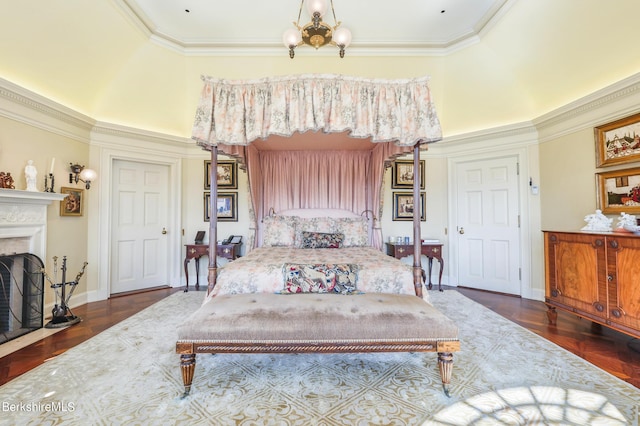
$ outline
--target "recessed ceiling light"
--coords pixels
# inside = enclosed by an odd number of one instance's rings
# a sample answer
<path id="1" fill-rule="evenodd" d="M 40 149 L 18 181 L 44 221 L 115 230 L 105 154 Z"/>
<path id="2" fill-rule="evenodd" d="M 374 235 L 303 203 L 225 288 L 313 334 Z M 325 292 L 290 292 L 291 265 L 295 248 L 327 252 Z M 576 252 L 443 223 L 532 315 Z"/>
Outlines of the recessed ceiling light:
<path id="1" fill-rule="evenodd" d="M 185 10 L 186 13 L 190 13 L 190 10 L 189 9 L 185 9 Z"/>

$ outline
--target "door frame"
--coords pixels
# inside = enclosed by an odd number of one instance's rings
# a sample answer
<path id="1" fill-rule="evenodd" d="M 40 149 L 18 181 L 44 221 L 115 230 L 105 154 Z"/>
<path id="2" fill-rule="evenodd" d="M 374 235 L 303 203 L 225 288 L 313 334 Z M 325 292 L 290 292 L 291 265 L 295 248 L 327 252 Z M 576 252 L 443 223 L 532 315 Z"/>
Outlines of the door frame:
<path id="1" fill-rule="evenodd" d="M 520 226 L 519 230 L 520 246 L 519 255 L 521 272 L 520 281 L 520 297 L 532 298 L 531 275 L 531 260 L 532 252 L 531 229 L 531 219 L 529 197 L 529 181 L 531 174 L 529 164 L 529 153 L 526 147 L 509 149 L 489 150 L 471 154 L 449 155 L 448 160 L 448 180 L 449 184 L 448 193 L 448 200 L 449 260 L 449 284 L 455 286 L 459 285 L 458 269 L 459 265 L 458 256 L 459 249 L 457 227 L 458 196 L 457 191 L 457 166 L 462 163 L 469 163 L 509 157 L 515 157 L 519 166 L 518 183 L 519 196 L 518 205 L 520 212 Z"/>
<path id="2" fill-rule="evenodd" d="M 115 161 L 126 161 L 164 165 L 169 167 L 169 181 L 168 186 L 169 196 L 167 226 L 169 231 L 167 253 L 168 279 L 172 287 L 180 286 L 181 244 L 181 180 L 181 157 L 174 155 L 162 155 L 165 153 L 135 152 L 125 151 L 121 149 L 113 150 L 109 148 L 102 148 L 100 154 L 100 185 L 98 209 L 100 213 L 92 219 L 98 223 L 90 224 L 90 229 L 97 229 L 99 234 L 95 236 L 97 241 L 95 256 L 97 267 L 98 286 L 96 300 L 104 300 L 109 298 L 111 294 L 111 266 L 112 240 L 111 236 L 112 218 L 112 206 L 110 199 L 113 189 L 113 169 Z M 92 246 L 89 242 L 89 251 L 93 250 Z"/>

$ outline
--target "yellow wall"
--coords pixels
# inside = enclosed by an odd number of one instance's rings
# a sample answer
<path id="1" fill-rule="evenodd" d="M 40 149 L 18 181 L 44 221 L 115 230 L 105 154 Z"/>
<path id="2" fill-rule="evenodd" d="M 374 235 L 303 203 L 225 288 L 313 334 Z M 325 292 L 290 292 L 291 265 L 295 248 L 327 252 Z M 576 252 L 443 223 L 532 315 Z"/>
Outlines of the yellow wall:
<path id="1" fill-rule="evenodd" d="M 596 209 L 595 148 L 593 130 L 585 129 L 541 144 L 539 148 L 541 171 L 540 191 L 542 216 L 541 225 L 543 230 L 577 230 L 585 225 L 584 218 L 587 214 L 593 213 Z"/>
<path id="2" fill-rule="evenodd" d="M 23 170 L 28 160 L 32 160 L 38 172 L 37 187 L 40 191 L 44 191 L 44 175 L 50 171 L 51 160 L 55 157 L 54 173 L 55 179 L 55 191 L 60 193 L 60 186 L 82 188 L 82 185 L 68 184 L 69 162 L 87 164 L 89 145 L 78 141 L 0 116 L 0 171 L 10 172 L 15 179 L 15 188 L 19 190 L 27 189 Z M 63 256 L 67 256 L 69 274 L 73 277 L 79 272 L 83 262 L 87 260 L 87 215 L 80 217 L 61 217 L 59 213 L 59 202 L 55 201 L 47 207 L 47 236 L 46 259 L 42 259 L 49 275 L 53 277 L 53 255 L 58 257 L 58 268 L 60 268 Z M 53 290 L 46 285 L 45 292 L 45 304 L 53 303 L 54 298 Z M 87 275 L 81 281 L 76 291 L 79 295 L 87 290 Z M 85 191 L 85 203 L 91 196 L 91 191 Z M 61 279 L 61 273 L 59 269 L 57 278 Z"/>

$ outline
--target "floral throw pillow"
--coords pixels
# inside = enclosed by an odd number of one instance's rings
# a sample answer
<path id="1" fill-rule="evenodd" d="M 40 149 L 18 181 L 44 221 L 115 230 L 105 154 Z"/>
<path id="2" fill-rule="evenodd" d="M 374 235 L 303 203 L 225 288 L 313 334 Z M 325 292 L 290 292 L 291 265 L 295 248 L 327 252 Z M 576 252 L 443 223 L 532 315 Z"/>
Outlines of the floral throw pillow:
<path id="1" fill-rule="evenodd" d="M 284 216 L 268 216 L 263 219 L 263 246 L 269 247 L 282 246 L 292 246 L 295 244 L 296 224 L 295 218 Z"/>
<path id="2" fill-rule="evenodd" d="M 344 218 L 336 220 L 338 231 L 344 234 L 343 247 L 363 247 L 369 245 L 369 238 L 368 223 L 365 218 Z"/>
<path id="3" fill-rule="evenodd" d="M 348 295 L 357 293 L 357 278 L 358 266 L 354 264 L 302 264 L 286 263 L 283 267 L 284 281 L 283 294 L 312 293 L 332 293 Z"/>
<path id="4" fill-rule="evenodd" d="M 301 248 L 305 249 L 326 248 L 338 248 L 342 247 L 342 242 L 344 238 L 344 234 L 338 233 L 326 233 L 314 232 L 302 231 L 302 237 Z"/>

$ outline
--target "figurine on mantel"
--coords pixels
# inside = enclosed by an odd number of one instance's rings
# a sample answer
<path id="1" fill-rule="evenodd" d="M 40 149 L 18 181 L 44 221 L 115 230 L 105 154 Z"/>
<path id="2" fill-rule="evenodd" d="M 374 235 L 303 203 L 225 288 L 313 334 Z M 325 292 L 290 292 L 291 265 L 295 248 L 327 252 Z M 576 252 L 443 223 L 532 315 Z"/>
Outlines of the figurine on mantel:
<path id="1" fill-rule="evenodd" d="M 26 191 L 39 192 L 36 186 L 37 170 L 33 164 L 33 160 L 28 160 L 27 166 L 26 166 L 24 171 L 25 175 L 26 182 L 27 184 Z"/>
<path id="2" fill-rule="evenodd" d="M 586 215 L 584 219 L 587 223 L 587 225 L 580 229 L 583 231 L 604 232 L 609 232 L 613 230 L 611 225 L 613 220 L 608 218 L 599 209 L 593 214 Z"/>
<path id="3" fill-rule="evenodd" d="M 618 220 L 617 226 L 615 232 L 632 232 L 636 233 L 640 231 L 640 226 L 638 226 L 637 220 L 635 215 L 625 214 L 627 213 L 622 212 Z"/>

